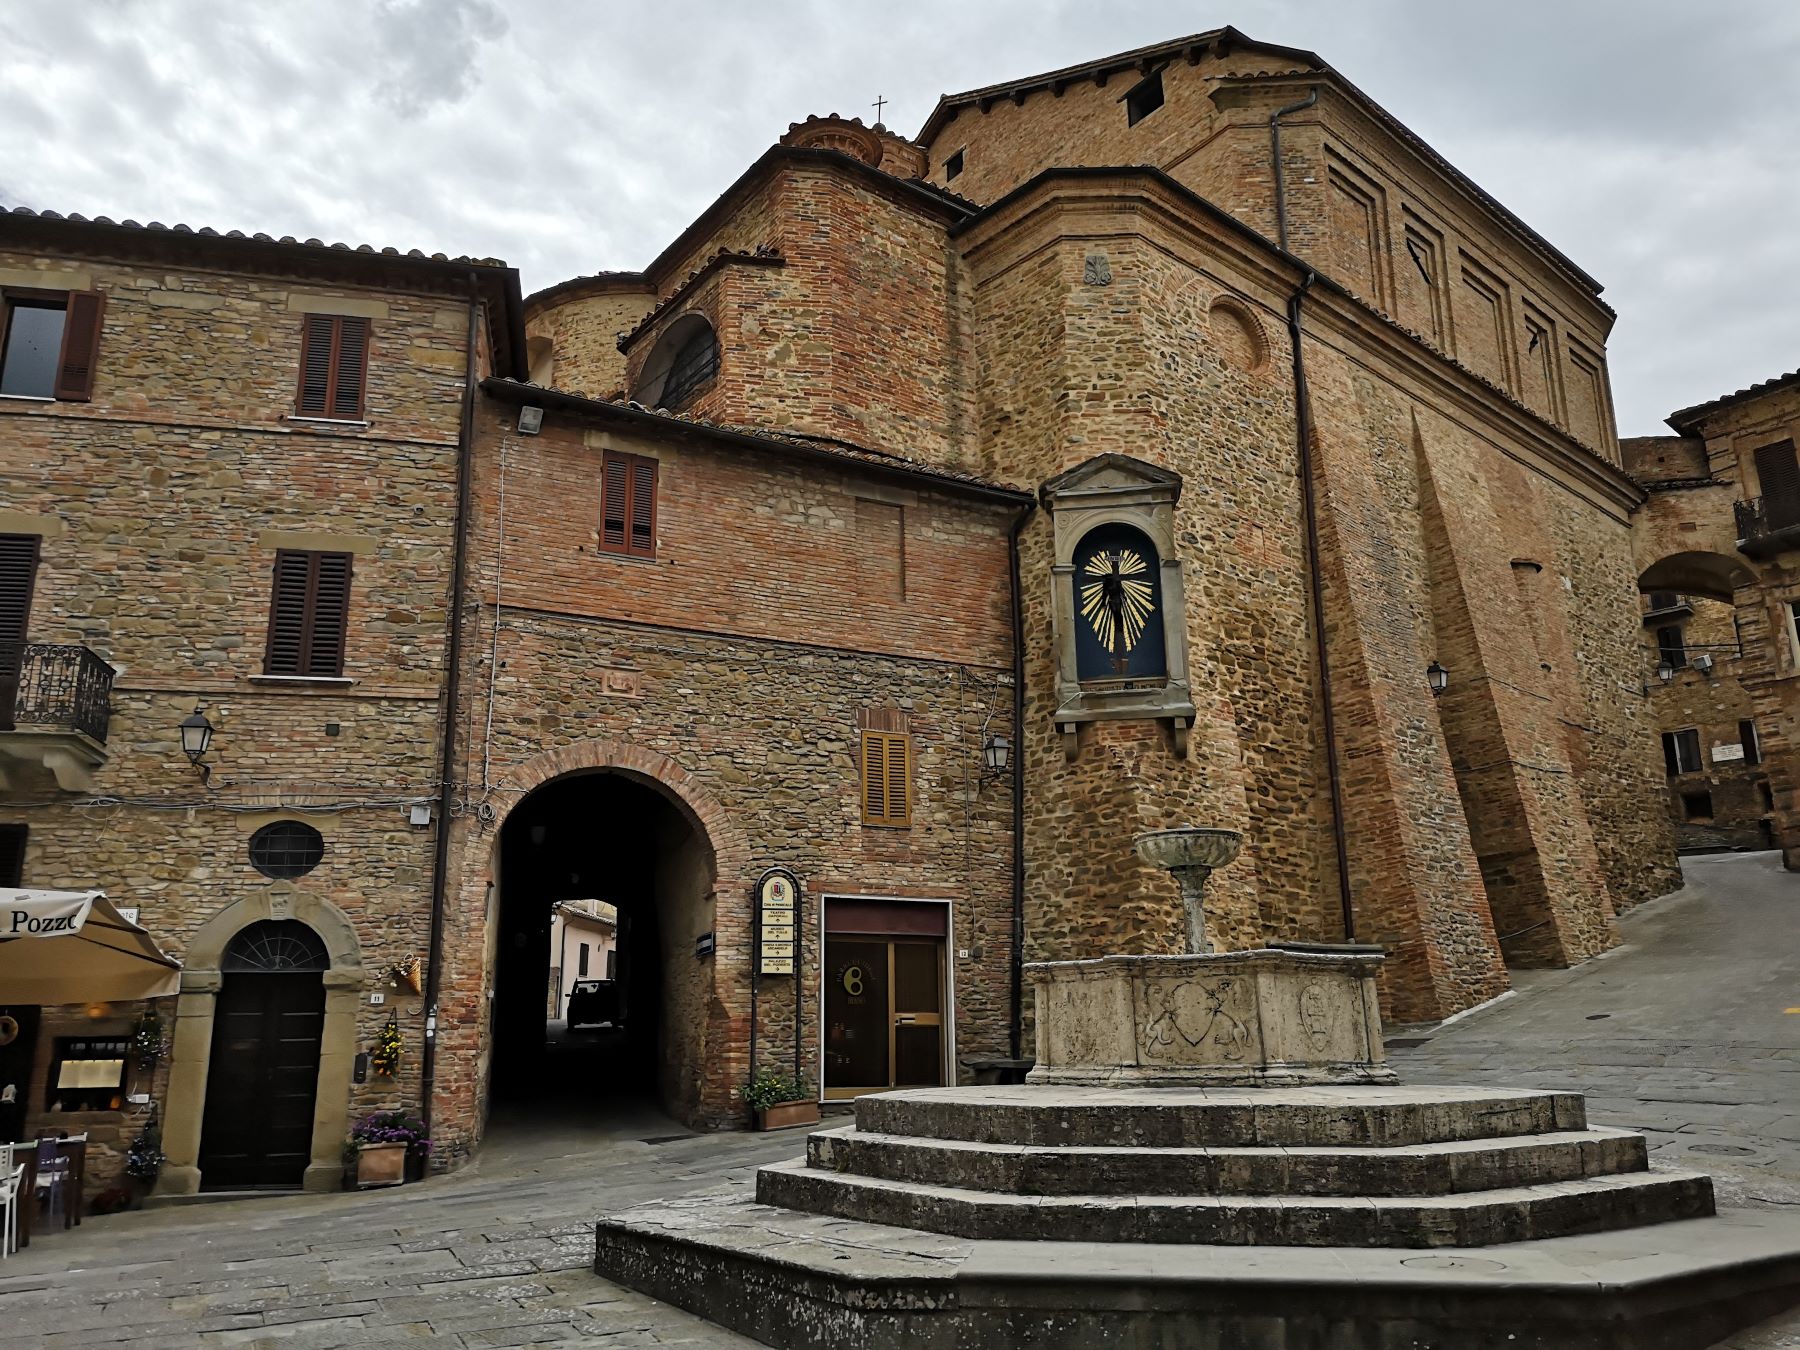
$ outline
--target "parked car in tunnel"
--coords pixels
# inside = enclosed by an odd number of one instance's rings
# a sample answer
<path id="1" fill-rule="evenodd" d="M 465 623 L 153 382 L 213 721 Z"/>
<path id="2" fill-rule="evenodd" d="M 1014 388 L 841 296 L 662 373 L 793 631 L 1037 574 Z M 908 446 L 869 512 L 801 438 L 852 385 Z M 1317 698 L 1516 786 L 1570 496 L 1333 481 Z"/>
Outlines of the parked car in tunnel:
<path id="1" fill-rule="evenodd" d="M 572 987 L 567 1010 L 567 1026 L 572 1029 L 581 1026 L 616 1026 L 620 1024 L 619 994 L 616 980 L 577 980 Z"/>

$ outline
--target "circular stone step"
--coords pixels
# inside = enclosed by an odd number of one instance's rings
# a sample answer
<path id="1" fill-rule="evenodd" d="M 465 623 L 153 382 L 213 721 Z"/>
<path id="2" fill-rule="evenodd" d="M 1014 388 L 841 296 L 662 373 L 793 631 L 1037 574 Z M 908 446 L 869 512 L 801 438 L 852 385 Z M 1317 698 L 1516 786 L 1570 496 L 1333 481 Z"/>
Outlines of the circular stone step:
<path id="1" fill-rule="evenodd" d="M 982 1240 L 1314 1246 L 1319 1247 L 1471 1247 L 1588 1233 L 1712 1215 L 1711 1179 L 1692 1173 L 1650 1172 L 1443 1196 L 1023 1196 L 895 1181 L 822 1171 L 797 1160 L 758 1169 L 756 1195 L 760 1203 L 846 1219 Z"/>
<path id="2" fill-rule="evenodd" d="M 1153 1148 L 1008 1145 L 867 1133 L 850 1126 L 814 1132 L 807 1141 L 807 1160 L 813 1168 L 892 1181 L 1032 1196 L 1101 1195 L 1226 1195 L 1423 1196 L 1552 1183 L 1644 1171 L 1649 1164 L 1642 1135 L 1602 1129 L 1443 1143 L 1374 1147 Z"/>
<path id="3" fill-rule="evenodd" d="M 1585 1107 L 1580 1094 L 1526 1090 L 1496 1091 L 1463 1087 L 1332 1086 L 1264 1089 L 1109 1088 L 1047 1085 L 902 1090 L 859 1097 L 855 1105 L 856 1128 L 868 1133 L 1005 1145 L 1103 1147 L 1384 1147 L 1512 1137 L 1586 1129 Z"/>

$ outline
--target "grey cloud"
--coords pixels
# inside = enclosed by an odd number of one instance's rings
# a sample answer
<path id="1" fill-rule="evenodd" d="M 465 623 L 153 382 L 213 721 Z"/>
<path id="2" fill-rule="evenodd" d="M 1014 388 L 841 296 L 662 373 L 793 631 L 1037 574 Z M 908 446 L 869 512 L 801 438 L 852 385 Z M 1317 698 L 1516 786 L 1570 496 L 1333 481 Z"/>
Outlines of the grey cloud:
<path id="1" fill-rule="evenodd" d="M 1781 278 L 1800 269 L 1800 170 L 1780 90 L 1800 61 L 1800 6 L 1712 0 L 1703 14 L 1684 0 L 1515 0 L 1504 8 L 1416 0 L 1238 0 L 1228 12 L 1149 0 L 929 0 L 878 8 L 816 0 L 773 6 L 673 0 L 635 7 L 590 0 L 309 0 L 306 4 L 250 5 L 217 0 L 34 4 L 11 19 L 0 62 L 0 199 L 47 208 L 506 257 L 532 290 L 577 273 L 643 265 L 796 119 L 827 110 L 870 119 L 881 94 L 891 128 L 916 131 L 938 95 L 1072 63 L 1228 21 L 1259 38 L 1315 49 L 1604 283 L 1620 317 L 1609 347 L 1622 433 L 1654 431 L 1668 410 L 1800 365 L 1800 313 Z"/>

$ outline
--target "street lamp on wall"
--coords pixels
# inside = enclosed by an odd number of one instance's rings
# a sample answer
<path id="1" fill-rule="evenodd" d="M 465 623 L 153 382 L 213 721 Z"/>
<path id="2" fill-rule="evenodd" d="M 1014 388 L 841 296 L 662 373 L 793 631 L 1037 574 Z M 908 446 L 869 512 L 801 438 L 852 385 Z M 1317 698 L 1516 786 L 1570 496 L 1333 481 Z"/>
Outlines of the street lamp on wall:
<path id="1" fill-rule="evenodd" d="M 1449 680 L 1449 670 L 1439 662 L 1435 660 L 1428 665 L 1426 672 L 1429 687 L 1434 697 L 1442 694 L 1448 686 Z"/>
<path id="2" fill-rule="evenodd" d="M 1665 657 L 1659 663 L 1656 669 L 1657 676 L 1665 685 L 1673 680 L 1675 673 L 1675 665 Z"/>
<path id="3" fill-rule="evenodd" d="M 1004 776 L 1010 770 L 1013 748 L 1010 739 L 1004 735 L 996 734 L 987 737 L 982 744 L 982 783 Z"/>
<path id="4" fill-rule="evenodd" d="M 203 762 L 215 732 L 213 727 L 198 705 L 195 710 L 178 725 L 182 749 L 193 765 L 199 769 L 203 783 L 208 782 L 210 777 L 210 767 Z"/>

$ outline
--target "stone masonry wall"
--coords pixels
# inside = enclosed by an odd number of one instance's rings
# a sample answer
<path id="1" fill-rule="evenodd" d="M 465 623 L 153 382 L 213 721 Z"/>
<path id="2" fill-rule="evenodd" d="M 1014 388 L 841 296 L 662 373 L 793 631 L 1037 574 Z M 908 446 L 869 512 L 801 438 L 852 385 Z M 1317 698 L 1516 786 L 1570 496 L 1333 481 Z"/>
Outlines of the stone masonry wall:
<path id="1" fill-rule="evenodd" d="M 104 889 L 176 956 L 208 918 L 275 888 L 249 865 L 245 844 L 253 828 L 274 818 L 304 818 L 326 837 L 323 863 L 296 886 L 338 907 L 355 927 L 365 970 L 376 972 L 427 947 L 432 832 L 407 824 L 406 803 L 434 796 L 467 308 L 455 298 L 93 259 L 0 257 L 0 281 L 29 270 L 44 285 L 92 286 L 108 295 L 91 404 L 0 401 L 0 529 L 44 537 L 28 639 L 86 644 L 116 669 L 106 762 L 85 794 L 19 775 L 0 797 L 0 820 L 29 826 L 23 876 L 31 886 Z M 261 680 L 275 547 L 350 548 L 354 552 L 345 683 Z M 373 314 L 366 430 L 293 421 L 303 303 Z M 419 1000 L 395 996 L 381 1009 L 362 1004 L 356 1036 L 366 1049 L 391 1011 L 398 1012 L 408 1051 L 398 1080 L 356 1086 L 348 1109 L 418 1103 Z M 177 723 L 200 704 L 216 729 L 206 784 L 179 750 Z"/>

